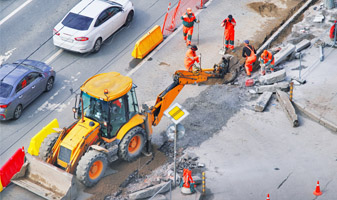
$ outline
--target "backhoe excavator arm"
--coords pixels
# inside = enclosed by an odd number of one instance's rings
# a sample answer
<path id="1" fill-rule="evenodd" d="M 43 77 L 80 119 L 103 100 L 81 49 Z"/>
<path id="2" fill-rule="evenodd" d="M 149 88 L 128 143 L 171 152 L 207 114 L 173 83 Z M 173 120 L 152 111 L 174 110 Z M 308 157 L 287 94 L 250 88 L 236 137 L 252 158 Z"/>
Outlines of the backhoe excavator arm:
<path id="1" fill-rule="evenodd" d="M 176 71 L 173 77 L 174 82 L 170 85 L 162 92 L 158 96 L 156 102 L 154 106 L 150 108 L 150 111 L 148 117 L 149 123 L 154 126 L 158 125 L 162 117 L 164 112 L 172 103 L 186 84 L 195 84 L 204 82 L 212 78 L 223 79 L 225 73 L 221 70 L 217 68 L 212 68 L 210 69 L 203 69 L 199 71 L 195 72 L 191 72 L 183 70 Z"/>

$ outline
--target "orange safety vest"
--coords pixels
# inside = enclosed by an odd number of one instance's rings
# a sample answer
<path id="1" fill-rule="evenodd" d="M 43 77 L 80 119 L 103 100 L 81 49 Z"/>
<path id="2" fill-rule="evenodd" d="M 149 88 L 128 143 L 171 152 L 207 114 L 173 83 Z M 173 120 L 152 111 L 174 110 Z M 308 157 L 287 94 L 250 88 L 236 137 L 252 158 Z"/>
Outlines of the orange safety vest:
<path id="1" fill-rule="evenodd" d="M 189 71 L 192 71 L 192 66 L 195 62 L 199 63 L 200 61 L 199 62 L 199 58 L 200 57 L 196 56 L 196 52 L 191 50 L 192 49 L 188 49 L 188 51 L 186 53 L 184 61 L 185 68 Z"/>
<path id="2" fill-rule="evenodd" d="M 233 17 L 231 21 L 231 22 L 229 22 L 229 18 L 226 18 L 223 22 L 226 20 L 228 21 L 225 23 L 224 24 L 225 30 L 229 32 L 233 32 L 234 30 L 234 25 L 231 23 L 232 22 L 234 22 L 236 25 L 236 21 L 235 21 Z"/>
<path id="3" fill-rule="evenodd" d="M 261 59 L 263 59 L 264 64 L 270 61 L 271 59 L 272 61 L 271 62 L 272 66 L 274 63 L 274 59 L 272 53 L 271 54 L 268 50 L 267 52 L 267 56 L 264 56 L 264 54 L 261 55 Z"/>
<path id="4" fill-rule="evenodd" d="M 194 183 L 193 184 L 195 183 L 192 178 L 192 171 L 187 169 L 184 169 L 183 174 L 183 187 L 188 188 L 190 188 L 190 183 Z"/>
<path id="5" fill-rule="evenodd" d="M 257 58 L 256 54 L 255 54 L 253 49 L 249 48 L 248 44 L 246 47 L 251 51 L 251 52 L 250 56 L 247 56 L 246 58 L 246 62 L 253 63 L 255 62 Z M 252 48 L 254 48 L 253 45 Z"/>

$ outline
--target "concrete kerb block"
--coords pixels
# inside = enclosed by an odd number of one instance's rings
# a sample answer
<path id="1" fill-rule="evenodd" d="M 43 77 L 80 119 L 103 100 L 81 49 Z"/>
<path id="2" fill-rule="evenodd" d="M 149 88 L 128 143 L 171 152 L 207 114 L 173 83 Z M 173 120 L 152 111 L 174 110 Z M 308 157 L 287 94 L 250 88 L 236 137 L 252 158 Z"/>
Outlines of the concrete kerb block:
<path id="1" fill-rule="evenodd" d="M 288 91 L 289 89 L 289 82 L 285 81 L 281 82 L 275 83 L 272 85 L 263 85 L 255 88 L 255 92 L 259 94 L 266 92 L 271 92 L 275 93 L 277 89 L 280 89 L 282 91 Z"/>
<path id="2" fill-rule="evenodd" d="M 316 122 L 331 130 L 335 132 L 337 132 L 337 124 L 335 124 L 324 118 L 320 116 L 320 115 L 313 111 L 308 109 L 307 107 L 295 100 L 293 100 L 293 104 L 299 111 L 303 113 L 311 119 Z"/>
<path id="3" fill-rule="evenodd" d="M 274 55 L 275 61 L 275 66 L 279 64 L 283 61 L 287 59 L 287 57 L 295 51 L 296 47 L 295 45 L 291 44 L 286 44 L 288 45 L 280 50 L 282 51 L 280 51 Z"/>
<path id="4" fill-rule="evenodd" d="M 152 187 L 147 188 L 143 190 L 142 190 L 129 194 L 129 199 L 133 199 L 134 200 L 139 199 L 143 199 L 151 197 L 164 186 L 164 188 L 159 192 L 162 193 L 166 193 L 170 188 L 170 184 L 166 183 L 168 182 L 164 182 L 162 183 Z"/>
<path id="5" fill-rule="evenodd" d="M 268 91 L 266 92 L 265 92 L 261 95 L 260 96 L 256 102 L 254 109 L 255 111 L 259 112 L 263 112 L 269 101 L 273 93 L 274 92 L 270 92 Z"/>
<path id="6" fill-rule="evenodd" d="M 259 82 L 263 85 L 267 85 L 271 84 L 285 80 L 286 76 L 286 72 L 285 69 L 275 72 L 273 72 L 273 73 L 262 76 L 259 77 Z"/>
<path id="7" fill-rule="evenodd" d="M 318 14 L 318 16 L 317 14 L 313 20 L 313 22 L 318 23 L 322 23 L 325 18 L 324 15 L 320 14 Z"/>
<path id="8" fill-rule="evenodd" d="M 303 40 L 297 44 L 295 46 L 295 52 L 299 52 L 307 48 L 311 45 L 311 41 L 307 40 L 309 39 L 305 39 Z"/>

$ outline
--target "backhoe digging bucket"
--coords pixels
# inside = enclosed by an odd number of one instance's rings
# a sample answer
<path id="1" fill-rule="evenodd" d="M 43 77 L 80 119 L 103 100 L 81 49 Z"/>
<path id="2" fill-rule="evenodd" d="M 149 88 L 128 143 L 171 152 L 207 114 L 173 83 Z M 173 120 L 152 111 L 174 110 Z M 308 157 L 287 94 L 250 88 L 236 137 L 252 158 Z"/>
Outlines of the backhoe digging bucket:
<path id="1" fill-rule="evenodd" d="M 71 174 L 64 171 L 48 163 L 44 162 L 39 159 L 28 154 L 26 154 L 26 161 L 19 172 L 13 177 L 11 181 L 15 184 L 32 192 L 46 199 L 51 199 L 53 200 L 58 199 L 62 199 L 71 200 L 76 198 L 77 194 L 77 185 L 75 177 Z"/>

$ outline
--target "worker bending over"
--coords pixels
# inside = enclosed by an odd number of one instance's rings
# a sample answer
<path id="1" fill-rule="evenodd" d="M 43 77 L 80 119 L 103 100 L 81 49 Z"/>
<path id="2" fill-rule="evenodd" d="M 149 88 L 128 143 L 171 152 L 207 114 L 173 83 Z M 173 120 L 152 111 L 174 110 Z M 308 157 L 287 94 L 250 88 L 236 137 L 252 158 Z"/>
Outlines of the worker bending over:
<path id="1" fill-rule="evenodd" d="M 229 48 L 233 51 L 231 52 L 235 52 L 234 47 L 234 40 L 235 32 L 234 27 L 236 26 L 236 22 L 232 15 L 228 15 L 228 19 L 227 17 L 221 24 L 222 27 L 225 27 L 224 34 L 225 39 L 225 43 L 224 46 L 226 50 Z"/>
<path id="2" fill-rule="evenodd" d="M 185 67 L 186 69 L 187 70 L 191 72 L 193 71 L 193 67 L 195 66 L 194 64 L 195 62 L 200 63 L 199 58 L 196 54 L 196 52 L 198 49 L 196 45 L 192 45 L 187 51 L 185 55 L 184 62 Z"/>
<path id="3" fill-rule="evenodd" d="M 248 77 L 251 77 L 251 74 L 254 62 L 255 62 L 257 57 L 256 56 L 256 52 L 255 48 L 251 45 L 249 45 L 249 40 L 245 40 L 244 43 L 244 47 L 242 53 L 242 57 L 246 58 L 245 63 L 245 67 L 246 73 Z"/>
<path id="4" fill-rule="evenodd" d="M 187 46 L 191 44 L 192 37 L 194 24 L 195 22 L 198 23 L 199 23 L 199 20 L 197 20 L 191 8 L 187 8 L 187 9 L 186 13 L 180 18 L 183 20 L 183 35 L 185 42 Z"/>
<path id="5" fill-rule="evenodd" d="M 261 71 L 261 75 L 265 75 L 266 73 L 265 69 L 267 68 L 265 67 L 269 67 L 272 72 L 274 72 L 274 69 L 275 61 L 274 57 L 272 53 L 266 50 L 264 50 L 264 51 L 261 55 L 260 59 Z"/>

